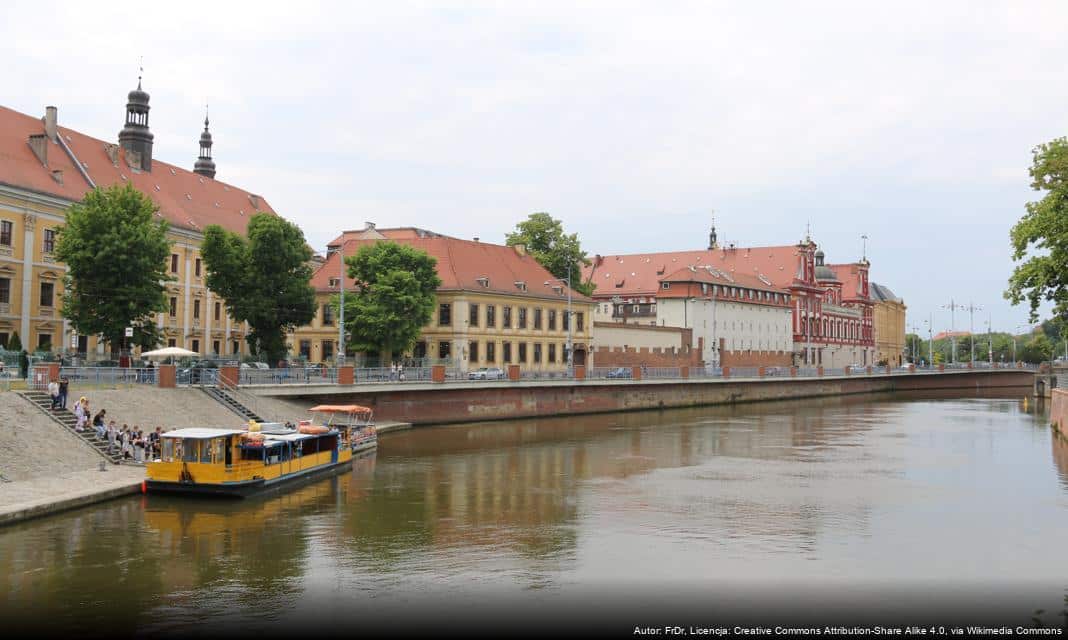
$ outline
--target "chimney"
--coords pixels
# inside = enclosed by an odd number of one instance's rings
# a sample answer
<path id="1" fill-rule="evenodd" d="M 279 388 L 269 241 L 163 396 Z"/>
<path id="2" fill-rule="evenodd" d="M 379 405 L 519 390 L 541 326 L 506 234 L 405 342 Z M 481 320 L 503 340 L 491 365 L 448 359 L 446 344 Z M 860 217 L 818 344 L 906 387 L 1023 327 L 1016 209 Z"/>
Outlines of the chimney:
<path id="1" fill-rule="evenodd" d="M 252 194 L 248 194 L 249 199 L 254 208 L 258 210 L 260 207 L 260 201 L 259 196 Z"/>
<path id="2" fill-rule="evenodd" d="M 375 229 L 375 222 L 365 221 L 365 230 L 371 230 Z"/>
<path id="3" fill-rule="evenodd" d="M 37 159 L 42 165 L 47 166 L 47 154 L 48 138 L 46 134 L 31 134 L 28 139 L 28 143 Z"/>
<path id="4" fill-rule="evenodd" d="M 513 245 L 513 247 L 516 253 L 522 256 L 527 255 L 526 249 L 526 245 L 521 243 Z"/>
<path id="5" fill-rule="evenodd" d="M 58 128 L 58 114 L 57 107 L 53 106 L 46 106 L 46 114 L 44 118 L 45 132 L 51 142 L 57 142 Z"/>
<path id="6" fill-rule="evenodd" d="M 479 237 L 475 236 L 473 239 L 474 242 L 477 243 L 479 242 Z"/>
<path id="7" fill-rule="evenodd" d="M 603 258 L 600 254 L 596 254 L 594 258 L 594 267 L 596 267 L 600 266 L 603 262 Z"/>

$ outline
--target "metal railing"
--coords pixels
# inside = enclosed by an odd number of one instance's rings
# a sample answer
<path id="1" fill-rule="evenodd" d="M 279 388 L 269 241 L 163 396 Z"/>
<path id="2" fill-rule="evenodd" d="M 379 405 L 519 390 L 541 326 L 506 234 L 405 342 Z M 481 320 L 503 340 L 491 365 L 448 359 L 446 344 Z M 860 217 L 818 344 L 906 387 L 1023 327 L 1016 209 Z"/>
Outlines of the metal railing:
<path id="1" fill-rule="evenodd" d="M 89 386 L 100 388 L 115 388 L 141 385 L 158 386 L 158 369 L 154 368 L 85 367 L 60 367 L 60 377 L 66 377 L 72 385 Z M 33 388 L 40 388 L 36 379 L 29 385 Z M 48 381 L 44 380 L 43 387 L 47 387 Z"/>

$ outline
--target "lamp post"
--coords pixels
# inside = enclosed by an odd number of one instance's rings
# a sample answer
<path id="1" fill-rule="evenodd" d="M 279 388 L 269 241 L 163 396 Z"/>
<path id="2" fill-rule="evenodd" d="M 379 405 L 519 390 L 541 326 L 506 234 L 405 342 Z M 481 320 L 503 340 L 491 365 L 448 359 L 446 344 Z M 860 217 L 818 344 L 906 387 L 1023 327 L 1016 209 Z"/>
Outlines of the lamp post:
<path id="1" fill-rule="evenodd" d="M 338 249 L 340 267 L 339 280 L 339 311 L 338 322 L 339 326 L 338 333 L 338 351 L 336 360 L 339 366 L 344 364 L 346 349 L 344 323 L 345 297 L 344 284 L 345 273 L 344 250 L 344 235 Z"/>
<path id="2" fill-rule="evenodd" d="M 959 308 L 963 310 L 963 306 L 955 303 L 955 302 L 952 298 L 948 305 L 942 305 L 942 309 L 949 309 L 951 312 L 951 325 L 950 329 L 951 347 L 951 364 L 956 363 L 957 349 L 955 331 L 955 310 Z"/>
<path id="3" fill-rule="evenodd" d="M 927 326 L 929 334 L 929 343 L 928 366 L 933 366 L 933 313 L 931 313 L 928 319 L 923 321 Z"/>
<path id="4" fill-rule="evenodd" d="M 970 361 L 974 366 L 975 357 L 975 353 L 974 349 L 975 345 L 974 326 L 974 311 L 982 310 L 982 308 L 971 303 L 968 304 L 967 309 L 970 315 L 970 323 L 969 328 L 971 348 Z"/>

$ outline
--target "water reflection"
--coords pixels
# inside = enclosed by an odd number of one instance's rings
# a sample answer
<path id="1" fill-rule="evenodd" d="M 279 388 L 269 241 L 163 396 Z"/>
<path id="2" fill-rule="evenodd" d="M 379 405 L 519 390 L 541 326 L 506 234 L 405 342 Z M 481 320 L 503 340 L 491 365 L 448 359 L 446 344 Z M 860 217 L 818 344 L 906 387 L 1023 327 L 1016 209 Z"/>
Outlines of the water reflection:
<path id="1" fill-rule="evenodd" d="M 121 631 L 174 631 L 202 620 L 227 621 L 250 629 L 297 614 L 308 600 L 366 612 L 419 595 L 541 592 L 564 599 L 578 587 L 609 583 L 637 590 L 655 584 L 865 583 L 875 578 L 898 586 L 914 580 L 1001 584 L 1007 578 L 1052 584 L 1068 573 L 1068 556 L 1058 554 L 1058 532 L 1068 525 L 1068 443 L 1054 437 L 1051 469 L 1042 414 L 1018 401 L 919 393 L 903 397 L 856 396 L 799 402 L 563 418 L 428 428 L 383 437 L 379 453 L 357 460 L 353 472 L 275 495 L 235 503 L 154 497 L 123 500 L 3 530 L 0 534 L 1 616 L 13 619 L 41 613 L 73 630 L 87 624 L 107 624 Z M 1039 512 L 1042 524 L 1020 527 Z"/>

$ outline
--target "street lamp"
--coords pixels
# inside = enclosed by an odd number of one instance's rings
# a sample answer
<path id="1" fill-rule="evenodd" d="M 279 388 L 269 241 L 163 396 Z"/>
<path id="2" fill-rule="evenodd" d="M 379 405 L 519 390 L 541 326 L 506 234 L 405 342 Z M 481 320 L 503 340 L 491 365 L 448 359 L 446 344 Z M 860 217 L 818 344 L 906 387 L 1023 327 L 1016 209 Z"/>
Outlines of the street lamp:
<path id="1" fill-rule="evenodd" d="M 573 367 L 572 323 L 573 325 L 572 307 L 571 270 L 571 265 L 569 262 L 568 267 L 568 274 L 566 279 L 547 280 L 544 284 L 548 286 L 553 282 L 566 282 L 568 292 L 567 313 L 567 328 L 568 332 L 566 345 L 567 357 L 567 367 L 570 372 Z"/>

